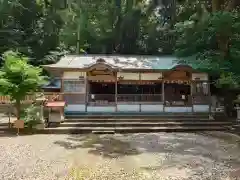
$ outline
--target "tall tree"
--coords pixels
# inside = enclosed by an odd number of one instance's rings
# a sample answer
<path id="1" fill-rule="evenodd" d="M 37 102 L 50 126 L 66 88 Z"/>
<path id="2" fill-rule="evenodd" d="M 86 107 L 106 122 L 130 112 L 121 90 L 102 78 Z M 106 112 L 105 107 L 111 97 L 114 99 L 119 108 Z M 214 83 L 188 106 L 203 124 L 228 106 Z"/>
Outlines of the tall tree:
<path id="1" fill-rule="evenodd" d="M 0 72 L 0 92 L 6 95 L 9 95 L 11 99 L 14 103 L 17 111 L 17 119 L 19 120 L 20 118 L 21 100 L 23 100 L 28 93 L 33 93 L 40 89 L 42 87 L 40 86 L 44 84 L 44 78 L 45 77 L 41 76 L 42 71 L 40 68 L 34 67 L 30 65 L 27 63 L 28 59 L 27 57 L 23 56 L 22 55 L 12 51 L 4 53 L 3 60 L 4 58 L 4 64 Z"/>
<path id="2" fill-rule="evenodd" d="M 0 2 L 0 21 L 1 19 L 0 28 L 0 48 L 0 53 L 2 53 L 9 49 L 17 50 L 31 57 L 31 64 L 37 65 L 42 63 L 42 58 L 51 50 L 55 50 L 59 43 L 58 36 L 59 32 L 61 28 L 62 21 L 58 13 L 58 7 L 54 7 L 53 3 L 54 1 L 49 2 L 51 6 L 45 4 L 43 0 L 18 0 L 14 1 L 2 0 Z"/>
<path id="3" fill-rule="evenodd" d="M 186 20 L 181 22 L 176 25 L 176 29 L 179 34 L 177 44 L 176 54 L 182 57 L 194 57 L 188 59 L 191 63 L 200 64 L 202 68 L 212 70 L 221 73 L 223 78 L 218 81 L 225 84 L 228 82 L 226 80 L 233 78 L 228 84 L 237 85 L 238 81 L 239 71 L 234 67 L 238 66 L 238 61 L 240 49 L 239 46 L 240 24 L 239 26 L 240 19 L 240 15 L 237 9 L 238 6 L 233 1 L 229 1 L 211 0 L 211 10 L 206 8 L 204 3 L 198 3 L 198 12 L 191 16 Z"/>
<path id="4" fill-rule="evenodd" d="M 191 14 L 184 20 L 176 25 L 176 30 L 178 33 L 178 39 L 176 47 L 176 54 L 186 62 L 195 65 L 195 66 L 218 76 L 216 80 L 215 85 L 219 86 L 224 93 L 223 93 L 227 115 L 230 115 L 233 108 L 232 98 L 234 98 L 234 92 L 232 97 L 230 94 L 231 90 L 238 88 L 240 83 L 240 72 L 239 68 L 240 50 L 240 12 L 238 11 L 239 3 L 233 0 L 226 1 L 220 0 L 212 0 L 207 2 L 209 3 L 199 1 L 196 6 L 197 10 L 191 16 Z"/>

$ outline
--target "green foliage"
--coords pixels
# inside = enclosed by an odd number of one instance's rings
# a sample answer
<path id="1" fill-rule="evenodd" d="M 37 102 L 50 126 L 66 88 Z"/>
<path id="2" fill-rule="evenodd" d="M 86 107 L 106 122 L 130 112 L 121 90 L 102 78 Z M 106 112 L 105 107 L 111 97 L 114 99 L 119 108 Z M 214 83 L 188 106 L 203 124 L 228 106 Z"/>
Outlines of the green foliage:
<path id="1" fill-rule="evenodd" d="M 42 70 L 42 69 L 28 64 L 28 58 L 17 53 L 12 51 L 7 51 L 9 52 L 4 53 L 3 57 L 4 61 L 4 64 L 0 72 L 0 91 L 5 94 L 11 96 L 14 100 L 18 99 L 22 100 L 27 94 L 32 92 L 36 92 L 44 82 L 44 78 L 45 77 L 41 76 Z"/>
<path id="2" fill-rule="evenodd" d="M 174 18 L 172 18 L 168 21 L 165 20 L 170 16 L 175 16 L 175 6 L 174 1 L 169 1 L 169 4 L 161 4 L 154 1 L 145 2 L 147 1 L 123 0 L 112 1 L 106 0 L 80 0 L 82 1 L 72 0 L 67 10 L 61 12 L 61 17 L 65 23 L 60 34 L 60 40 L 70 52 L 79 52 L 80 54 L 78 47 L 82 48 L 90 54 L 103 53 L 141 54 L 163 54 L 172 53 L 174 43 L 174 36 L 171 30 L 171 24 L 174 24 Z M 161 7 L 169 6 L 171 11 L 159 11 Z"/>
<path id="3" fill-rule="evenodd" d="M 36 92 L 44 83 L 44 78 L 45 77 L 41 76 L 42 70 L 42 69 L 28 64 L 28 58 L 18 53 L 11 51 L 7 51 L 3 56 L 4 64 L 0 72 L 0 92 L 5 95 L 9 95 L 11 99 L 15 104 L 18 112 L 18 118 L 20 118 L 19 116 L 20 108 L 20 104 L 21 100 L 23 100 L 27 94 Z"/>
<path id="4" fill-rule="evenodd" d="M 41 123 L 41 107 L 38 105 L 39 106 L 32 104 L 27 108 L 25 109 L 25 113 L 24 120 L 25 124 L 28 128 L 32 128 L 36 125 L 40 123 Z"/>
<path id="5" fill-rule="evenodd" d="M 60 29 L 62 24 L 62 20 L 58 14 L 59 8 L 57 7 L 46 5 L 44 0 L 16 0 L 12 1 L 6 0 L 0 0 L 0 40 L 0 52 L 1 54 L 10 49 L 15 51 L 15 49 L 31 58 L 29 63 L 36 65 L 42 64 L 42 60 L 46 54 L 47 55 L 50 50 L 55 50 L 59 43 L 58 37 Z"/>
<path id="6" fill-rule="evenodd" d="M 240 13 L 236 11 L 229 12 L 227 11 L 218 11 L 214 13 L 205 13 L 196 20 L 198 21 L 191 20 L 187 20 L 176 24 L 176 32 L 178 32 L 178 38 L 176 46 L 176 53 L 178 57 L 184 58 L 187 62 L 195 65 L 204 70 L 211 72 L 220 73 L 220 78 L 217 84 L 227 85 L 230 87 L 236 87 L 239 82 L 240 71 L 238 67 L 240 66 L 238 59 L 240 58 L 240 41 L 239 37 L 240 33 Z M 185 58 L 187 57 L 193 57 L 191 58 Z"/>

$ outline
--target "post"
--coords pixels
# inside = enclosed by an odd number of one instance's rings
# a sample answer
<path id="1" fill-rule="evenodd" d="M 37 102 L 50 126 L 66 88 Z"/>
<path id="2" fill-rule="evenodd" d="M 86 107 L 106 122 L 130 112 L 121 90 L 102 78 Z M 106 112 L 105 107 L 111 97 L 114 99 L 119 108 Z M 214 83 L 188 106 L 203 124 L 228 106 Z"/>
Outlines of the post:
<path id="1" fill-rule="evenodd" d="M 117 78 L 117 71 L 115 74 L 115 112 L 119 111 L 118 110 L 117 105 L 117 93 L 118 95 L 117 90 L 117 81 L 118 83 Z"/>
<path id="2" fill-rule="evenodd" d="M 143 91 L 142 91 L 139 97 L 140 97 L 140 102 L 138 97 L 138 102 L 140 103 L 139 106 L 139 112 L 142 112 L 142 103 Z M 140 72 L 139 74 L 139 78 L 138 78 L 141 86 L 142 83 L 142 77 Z"/>
<path id="3" fill-rule="evenodd" d="M 89 95 L 88 96 L 89 92 L 88 94 L 89 90 L 89 84 L 88 79 L 89 78 L 85 77 L 85 112 L 87 112 L 88 101 L 88 97 Z"/>
<path id="4" fill-rule="evenodd" d="M 9 104 L 8 109 L 8 128 L 12 127 L 11 126 L 11 104 Z"/>
<path id="5" fill-rule="evenodd" d="M 207 84 L 208 88 L 208 94 L 209 108 L 209 113 L 210 115 L 212 111 L 211 110 L 211 103 L 212 105 L 211 100 L 211 92 L 210 87 L 210 83 L 208 80 Z"/>
<path id="6" fill-rule="evenodd" d="M 165 89 L 164 82 L 162 79 L 162 96 L 163 108 L 163 112 L 165 112 Z"/>
<path id="7" fill-rule="evenodd" d="M 192 80 L 190 86 L 192 87 L 190 89 L 191 93 L 190 91 L 191 96 L 191 100 L 192 110 L 192 114 L 194 112 L 194 108 L 193 99 L 193 86 L 194 84 Z"/>

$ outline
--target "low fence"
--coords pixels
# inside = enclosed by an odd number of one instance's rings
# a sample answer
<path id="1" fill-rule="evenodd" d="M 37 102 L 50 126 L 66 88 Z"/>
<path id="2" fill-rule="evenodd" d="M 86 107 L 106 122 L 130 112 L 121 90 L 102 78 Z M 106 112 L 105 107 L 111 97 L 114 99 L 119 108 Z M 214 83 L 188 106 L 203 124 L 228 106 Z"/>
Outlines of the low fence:
<path id="1" fill-rule="evenodd" d="M 45 97 L 45 98 L 50 99 L 56 99 L 56 98 L 60 100 L 61 98 L 62 100 L 62 94 L 58 93 L 44 93 Z M 36 100 L 36 95 L 29 95 L 25 96 L 24 100 L 22 100 L 22 103 L 31 103 Z M 11 102 L 11 98 L 8 96 L 0 96 L 0 104 L 10 104 Z"/>
<path id="2" fill-rule="evenodd" d="M 162 95 L 160 94 L 117 94 L 116 98 L 114 94 L 88 94 L 88 97 L 86 101 L 85 97 L 86 99 L 85 94 L 79 93 L 58 93 L 60 92 L 52 93 L 44 92 L 44 95 L 46 99 L 51 100 L 64 100 L 69 104 L 79 104 L 84 103 L 88 100 L 88 103 L 95 103 L 100 101 L 104 101 L 114 103 L 116 99 L 118 103 L 119 102 L 162 102 Z M 186 96 L 186 103 L 189 104 L 209 104 L 210 102 L 210 97 L 208 96 L 192 96 L 188 95 L 190 96 Z M 173 95 L 171 96 L 165 96 L 165 101 L 173 102 L 182 100 L 182 97 L 179 95 Z M 23 103 L 31 103 L 36 100 L 36 94 L 32 95 L 27 95 L 22 102 Z M 10 104 L 11 100 L 9 96 L 0 96 L 0 104 Z"/>

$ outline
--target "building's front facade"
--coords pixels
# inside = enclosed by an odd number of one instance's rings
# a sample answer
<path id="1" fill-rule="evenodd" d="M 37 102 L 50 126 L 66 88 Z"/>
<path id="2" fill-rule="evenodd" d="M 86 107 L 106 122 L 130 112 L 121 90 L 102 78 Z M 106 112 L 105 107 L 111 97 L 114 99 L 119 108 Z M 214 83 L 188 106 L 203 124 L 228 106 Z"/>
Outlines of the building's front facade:
<path id="1" fill-rule="evenodd" d="M 153 112 L 157 113 L 166 112 L 210 112 L 210 92 L 208 74 L 200 72 L 188 65 L 182 65 L 177 63 L 175 58 L 171 57 L 139 56 L 118 56 L 96 55 L 87 55 L 85 56 L 66 56 L 62 58 L 55 64 L 43 66 L 53 75 L 61 78 L 61 92 L 67 104 L 65 111 L 70 113 L 93 112 L 106 112 L 110 113 L 119 112 Z"/>

